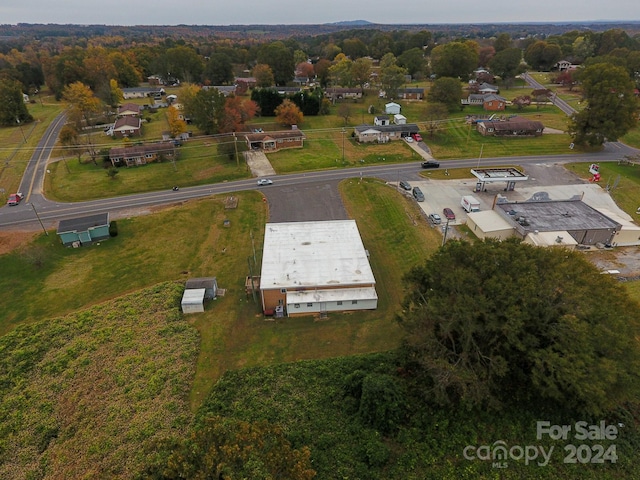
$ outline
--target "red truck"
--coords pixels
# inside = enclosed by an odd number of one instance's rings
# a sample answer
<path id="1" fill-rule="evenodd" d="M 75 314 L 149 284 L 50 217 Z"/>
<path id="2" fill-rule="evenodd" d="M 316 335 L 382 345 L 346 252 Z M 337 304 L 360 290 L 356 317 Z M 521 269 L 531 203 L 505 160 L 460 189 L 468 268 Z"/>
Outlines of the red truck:
<path id="1" fill-rule="evenodd" d="M 7 205 L 12 206 L 18 205 L 20 202 L 24 197 L 22 193 L 19 192 L 17 193 L 10 194 L 7 203 Z"/>

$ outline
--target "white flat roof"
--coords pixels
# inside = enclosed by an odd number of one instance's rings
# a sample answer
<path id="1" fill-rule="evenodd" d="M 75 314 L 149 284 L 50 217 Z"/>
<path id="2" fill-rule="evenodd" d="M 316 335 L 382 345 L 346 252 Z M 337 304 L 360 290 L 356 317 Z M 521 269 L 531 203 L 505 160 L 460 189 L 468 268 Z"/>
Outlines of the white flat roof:
<path id="1" fill-rule="evenodd" d="M 467 213 L 467 217 L 473 221 L 483 232 L 491 232 L 507 230 L 514 230 L 515 226 L 509 222 L 498 213 L 492 210 L 485 210 L 483 211 Z"/>
<path id="2" fill-rule="evenodd" d="M 187 289 L 184 291 L 181 303 L 184 304 L 202 304 L 205 296 L 206 289 L 202 288 L 197 289 Z"/>
<path id="3" fill-rule="evenodd" d="M 526 237 L 535 246 L 574 246 L 579 243 L 566 231 L 548 231 L 546 232 L 537 232 L 539 233 L 532 232 L 528 233 Z"/>
<path id="4" fill-rule="evenodd" d="M 370 300 L 378 298 L 376 290 L 372 287 L 366 288 L 353 288 L 333 289 L 309 290 L 298 292 L 287 292 L 287 303 L 298 303 L 317 302 L 338 301 L 361 300 Z"/>
<path id="5" fill-rule="evenodd" d="M 266 224 L 261 275 L 261 289 L 308 287 L 326 287 L 355 286 L 362 284 L 374 284 L 375 280 L 355 220 L 337 220 L 333 221 L 270 223 Z"/>

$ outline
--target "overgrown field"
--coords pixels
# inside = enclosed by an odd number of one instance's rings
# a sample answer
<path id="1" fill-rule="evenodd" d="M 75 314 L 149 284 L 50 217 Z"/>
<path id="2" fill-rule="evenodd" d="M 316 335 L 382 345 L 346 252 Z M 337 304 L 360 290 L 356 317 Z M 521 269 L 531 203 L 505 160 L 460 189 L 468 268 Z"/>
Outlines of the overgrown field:
<path id="1" fill-rule="evenodd" d="M 49 319 L 17 328 L 0 339 L 0 479 L 93 478 L 129 479 L 145 465 L 156 441 L 173 436 L 185 435 L 192 419 L 186 396 L 193 378 L 198 347 L 198 333 L 179 313 L 182 284 L 164 283 L 66 317 Z"/>
<path id="2" fill-rule="evenodd" d="M 461 410 L 454 407 L 435 407 L 410 395 L 401 382 L 395 383 L 396 388 L 392 393 L 382 387 L 393 383 L 397 370 L 393 353 L 291 363 L 290 364 L 228 372 L 216 385 L 198 415 L 201 419 L 208 415 L 220 415 L 254 421 L 264 419 L 282 425 L 294 447 L 309 445 L 318 480 L 375 479 L 419 480 L 426 479 L 561 479 L 574 478 L 598 480 L 635 479 L 640 458 L 637 447 L 640 438 L 630 418 L 615 416 L 606 420 L 608 424 L 618 421 L 625 424 L 617 440 L 572 442 L 588 445 L 603 444 L 606 448 L 616 443 L 617 462 L 564 464 L 568 452 L 563 448 L 572 441 L 536 440 L 536 421 L 549 421 L 553 424 L 572 424 L 582 420 L 596 424 L 600 419 L 575 418 L 563 412 L 550 412 L 539 406 L 507 406 L 502 413 L 492 413 L 482 410 Z M 546 452 L 553 447 L 549 462 L 545 466 L 542 456 L 526 464 L 524 460 L 508 459 L 506 468 L 493 468 L 491 460 L 467 460 L 463 454 L 465 447 L 487 445 L 491 451 L 501 439 L 508 447 L 544 446 Z M 385 436 L 374 426 L 385 419 L 398 418 L 402 423 Z M 378 416 L 370 410 L 372 401 L 378 405 Z M 382 410 L 396 414 L 383 418 Z"/>

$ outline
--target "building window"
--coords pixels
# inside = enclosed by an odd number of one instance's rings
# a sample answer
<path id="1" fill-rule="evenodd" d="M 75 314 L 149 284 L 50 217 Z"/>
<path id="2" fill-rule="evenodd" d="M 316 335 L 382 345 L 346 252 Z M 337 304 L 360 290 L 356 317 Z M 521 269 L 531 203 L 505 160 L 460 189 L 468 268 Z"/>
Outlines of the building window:
<path id="1" fill-rule="evenodd" d="M 352 300 L 352 305 L 354 305 L 358 303 L 357 300 Z"/>
<path id="2" fill-rule="evenodd" d="M 313 305 L 313 303 L 307 303 L 307 307 L 312 307 Z"/>
<path id="3" fill-rule="evenodd" d="M 300 304 L 297 303 L 295 304 L 294 305 L 295 308 L 300 308 Z"/>
<path id="4" fill-rule="evenodd" d="M 341 301 L 337 301 L 337 305 L 341 305 L 344 303 Z"/>
<path id="5" fill-rule="evenodd" d="M 286 288 L 282 288 L 280 291 L 281 293 L 285 293 L 287 292 Z"/>

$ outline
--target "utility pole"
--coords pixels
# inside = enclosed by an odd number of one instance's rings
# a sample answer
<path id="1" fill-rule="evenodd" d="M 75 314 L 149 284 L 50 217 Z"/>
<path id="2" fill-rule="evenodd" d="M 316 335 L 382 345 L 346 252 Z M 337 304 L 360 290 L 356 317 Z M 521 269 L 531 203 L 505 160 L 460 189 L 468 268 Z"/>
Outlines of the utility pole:
<path id="1" fill-rule="evenodd" d="M 16 117 L 16 121 L 20 129 L 21 133 L 23 137 L 24 142 L 23 143 L 27 144 L 27 140 L 25 135 L 20 121 L 19 118 Z"/>
<path id="2" fill-rule="evenodd" d="M 36 209 L 34 204 L 32 202 L 31 204 L 32 208 L 43 230 L 46 236 L 48 236 L 48 233 Z"/>
<path id="3" fill-rule="evenodd" d="M 481 158 L 482 158 L 484 143 L 483 145 L 482 143 L 481 148 L 478 160 L 477 168 L 479 168 Z"/>
<path id="4" fill-rule="evenodd" d="M 342 128 L 342 159 L 344 165 L 345 159 L 345 130 L 346 129 Z"/>
<path id="5" fill-rule="evenodd" d="M 446 242 L 449 226 L 449 220 L 448 218 L 444 228 L 443 239 L 442 246 L 444 246 Z"/>
<path id="6" fill-rule="evenodd" d="M 237 133 L 233 132 L 234 140 L 235 156 L 237 165 L 239 168 L 239 160 L 238 156 L 237 139 L 236 134 Z"/>

